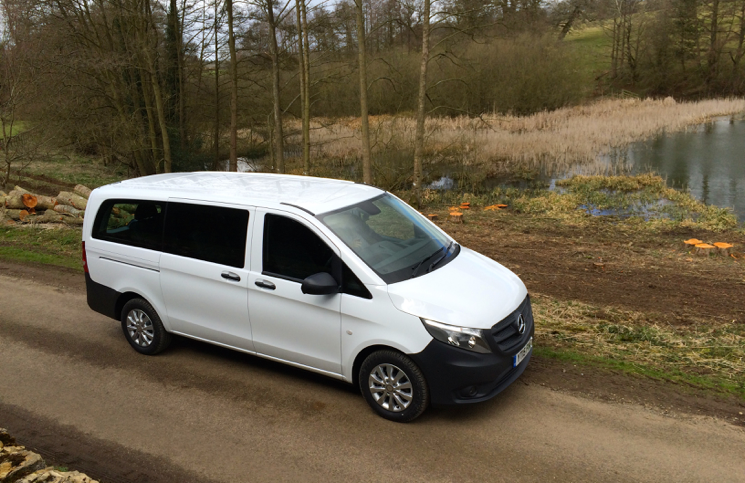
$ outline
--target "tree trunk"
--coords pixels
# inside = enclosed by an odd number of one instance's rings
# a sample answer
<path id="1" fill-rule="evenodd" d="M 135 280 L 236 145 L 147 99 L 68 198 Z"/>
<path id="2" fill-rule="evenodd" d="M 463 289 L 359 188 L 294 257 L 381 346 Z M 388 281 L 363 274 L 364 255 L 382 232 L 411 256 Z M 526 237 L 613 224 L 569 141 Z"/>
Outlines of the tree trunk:
<path id="1" fill-rule="evenodd" d="M 38 200 L 37 197 L 32 194 L 28 193 L 26 193 L 21 195 L 23 205 L 28 209 L 35 209 L 38 204 Z"/>
<path id="2" fill-rule="evenodd" d="M 179 100 L 178 105 L 179 127 L 179 143 L 181 148 L 184 149 L 187 141 L 186 137 L 185 118 L 184 66 L 183 45 L 183 27 L 185 18 L 186 2 L 182 4 L 180 25 L 177 25 L 177 47 L 178 45 L 177 57 Z"/>
<path id="3" fill-rule="evenodd" d="M 273 0 L 268 0 L 266 6 L 270 40 L 270 52 L 272 64 L 272 92 L 273 100 L 274 126 L 276 168 L 279 173 L 285 173 L 284 156 L 284 147 L 280 93 L 280 81 L 279 60 L 278 45 L 276 35 L 276 26 L 273 8 Z"/>
<path id="4" fill-rule="evenodd" d="M 563 26 L 558 37 L 559 41 L 563 40 L 570 31 L 572 27 L 574 22 L 581 12 L 581 7 L 576 5 L 569 17 Z"/>
<path id="5" fill-rule="evenodd" d="M 718 24 L 719 4 L 719 0 L 712 0 L 710 24 L 710 40 L 707 59 L 708 69 L 707 84 L 711 84 L 716 76 L 718 60 L 718 48 L 717 44 L 718 40 Z"/>
<path id="6" fill-rule="evenodd" d="M 7 195 L 5 199 L 5 207 L 9 209 L 22 210 L 27 208 L 23 202 L 23 193 L 14 190 Z"/>
<path id="7" fill-rule="evenodd" d="M 71 206 L 80 210 L 85 210 L 87 204 L 87 200 L 80 196 L 73 193 L 63 191 L 58 194 L 57 198 L 58 206 L 62 205 L 66 205 Z"/>
<path id="8" fill-rule="evenodd" d="M 135 136 L 139 137 L 143 139 L 148 136 L 145 132 L 145 121 L 142 116 L 142 111 L 140 101 L 140 83 L 136 82 L 135 76 L 139 70 L 136 68 L 131 69 L 132 83 L 131 90 L 134 107 L 134 111 L 133 115 L 136 126 L 135 130 L 136 132 Z M 143 156 L 148 148 L 138 143 L 141 147 L 133 150 L 133 154 L 138 171 L 141 176 L 153 174 L 155 171 L 155 166 L 151 161 L 151 159 Z M 124 125 L 127 125 L 127 117 L 117 95 L 115 99 L 117 110 Z M 112 91 L 118 94 L 118 90 L 114 87 Z M 156 145 L 151 145 L 152 150 Z M 154 139 L 154 131 L 151 139 Z"/>
<path id="9" fill-rule="evenodd" d="M 306 136 L 305 124 L 306 126 L 305 107 L 306 84 L 305 67 L 305 62 L 304 58 L 305 54 L 304 48 L 302 16 L 302 9 L 301 4 L 304 0 L 296 0 L 296 11 L 298 35 L 298 54 L 300 93 L 300 108 L 302 123 L 302 137 L 304 174 L 308 174 L 306 168 L 306 160 L 305 156 L 306 148 L 309 144 L 309 140 Z"/>
<path id="10" fill-rule="evenodd" d="M 43 210 L 49 210 L 54 208 L 57 204 L 56 198 L 42 195 L 37 195 L 37 202 L 36 209 L 40 211 Z"/>
<path id="11" fill-rule="evenodd" d="M 233 19 L 233 0 L 226 0 L 226 7 L 228 18 L 228 40 L 230 55 L 231 102 L 230 105 L 230 143 L 229 166 L 229 171 L 233 172 L 237 172 L 237 92 L 238 88 L 237 83 L 237 59 L 236 55 Z"/>
<path id="12" fill-rule="evenodd" d="M 166 119 L 164 101 L 162 97 L 157 67 L 149 47 L 148 42 L 144 42 L 142 46 L 146 58 L 153 90 L 156 112 L 157 112 L 163 147 L 164 164 L 163 168 L 163 172 L 168 173 L 172 172 L 172 161 L 169 136 Z M 153 26 L 152 13 L 150 7 L 149 0 L 146 0 L 146 11 L 148 15 L 148 22 Z M 146 30 L 145 41 L 149 38 Z"/>
<path id="13" fill-rule="evenodd" d="M 141 72 L 141 84 L 145 106 L 148 124 L 148 135 L 150 142 L 151 155 L 154 165 L 155 173 L 162 173 L 159 153 L 157 136 L 155 126 L 155 118 L 156 116 L 152 104 L 150 88 L 151 83 L 149 82 L 150 74 L 143 69 Z"/>
<path id="14" fill-rule="evenodd" d="M 220 126 L 220 113 L 219 80 L 219 23 L 218 19 L 219 11 L 219 1 L 215 0 L 215 12 L 214 28 L 215 50 L 215 118 L 213 140 L 214 155 L 213 164 L 213 170 L 218 170 L 220 162 L 219 146 Z"/>
<path id="15" fill-rule="evenodd" d="M 360 104 L 362 139 L 363 183 L 373 185 L 371 153 L 369 131 L 367 88 L 366 49 L 365 40 L 366 40 L 364 19 L 363 0 L 355 0 L 358 53 L 359 74 Z"/>
<path id="16" fill-rule="evenodd" d="M 163 148 L 164 161 L 163 172 L 168 173 L 172 172 L 172 160 L 170 146 L 170 141 L 166 121 L 164 105 L 157 73 L 154 71 L 155 65 L 150 58 L 150 54 L 148 53 L 148 57 L 149 65 L 153 68 L 153 72 L 150 76 L 153 88 L 156 109 L 158 116 L 159 123 Z"/>
<path id="17" fill-rule="evenodd" d="M 307 19 L 307 6 L 305 0 L 300 0 L 302 11 L 302 28 L 304 41 L 303 46 L 304 53 L 303 58 L 304 86 L 305 91 L 303 101 L 303 122 L 302 126 L 303 132 L 303 160 L 304 174 L 309 175 L 310 173 L 310 106 L 310 95 L 309 91 L 310 83 L 310 64 L 309 41 Z"/>
<path id="18" fill-rule="evenodd" d="M 53 210 L 54 212 L 62 214 L 68 214 L 74 216 L 78 216 L 82 217 L 84 213 L 84 210 L 81 210 L 69 205 L 59 204 L 54 207 Z"/>
<path id="19" fill-rule="evenodd" d="M 427 75 L 429 55 L 430 5 L 430 0 L 424 0 L 424 8 L 422 20 L 422 50 L 421 57 L 419 87 L 417 99 L 416 129 L 415 140 L 414 167 L 414 178 L 413 187 L 417 205 L 421 206 L 422 161 L 424 146 L 425 124 L 425 107 L 427 83 Z"/>

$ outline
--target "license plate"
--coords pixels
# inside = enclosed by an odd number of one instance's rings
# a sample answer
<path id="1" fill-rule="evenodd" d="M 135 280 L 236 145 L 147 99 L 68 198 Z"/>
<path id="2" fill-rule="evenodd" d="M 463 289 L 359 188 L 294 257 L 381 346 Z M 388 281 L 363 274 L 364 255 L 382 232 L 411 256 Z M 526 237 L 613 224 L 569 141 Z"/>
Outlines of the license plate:
<path id="1" fill-rule="evenodd" d="M 515 355 L 513 357 L 513 367 L 518 366 L 523 359 L 529 354 L 532 348 L 533 338 L 531 337 L 524 347 Z"/>

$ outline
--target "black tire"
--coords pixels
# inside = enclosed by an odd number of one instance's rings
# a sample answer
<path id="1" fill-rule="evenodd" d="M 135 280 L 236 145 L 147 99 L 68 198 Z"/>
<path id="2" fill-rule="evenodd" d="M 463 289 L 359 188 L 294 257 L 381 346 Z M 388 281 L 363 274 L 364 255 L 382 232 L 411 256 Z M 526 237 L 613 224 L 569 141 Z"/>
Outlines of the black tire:
<path id="1" fill-rule="evenodd" d="M 122 327 L 125 337 L 130 344 L 137 352 L 147 355 L 154 355 L 166 349 L 171 342 L 172 336 L 165 329 L 158 314 L 148 302 L 138 297 L 127 302 L 122 309 L 121 321 Z"/>
<path id="2" fill-rule="evenodd" d="M 393 350 L 379 350 L 369 355 L 361 365 L 359 373 L 359 385 L 365 399 L 374 411 L 384 418 L 397 422 L 408 422 L 417 418 L 425 411 L 429 404 L 429 392 L 425 377 L 417 365 L 408 356 Z M 408 385 L 403 381 L 408 380 Z"/>

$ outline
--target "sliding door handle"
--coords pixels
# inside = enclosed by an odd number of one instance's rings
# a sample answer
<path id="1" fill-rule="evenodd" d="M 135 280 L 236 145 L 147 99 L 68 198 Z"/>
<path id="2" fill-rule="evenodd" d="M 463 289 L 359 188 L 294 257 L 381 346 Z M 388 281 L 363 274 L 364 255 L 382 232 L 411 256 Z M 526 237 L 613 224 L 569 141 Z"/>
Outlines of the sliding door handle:
<path id="1" fill-rule="evenodd" d="M 259 287 L 268 289 L 272 290 L 276 289 L 276 287 L 274 283 L 264 280 L 259 279 L 255 281 L 255 285 Z"/>
<path id="2" fill-rule="evenodd" d="M 221 274 L 222 278 L 232 281 L 239 281 L 241 280 L 240 276 L 233 272 L 226 271 Z"/>

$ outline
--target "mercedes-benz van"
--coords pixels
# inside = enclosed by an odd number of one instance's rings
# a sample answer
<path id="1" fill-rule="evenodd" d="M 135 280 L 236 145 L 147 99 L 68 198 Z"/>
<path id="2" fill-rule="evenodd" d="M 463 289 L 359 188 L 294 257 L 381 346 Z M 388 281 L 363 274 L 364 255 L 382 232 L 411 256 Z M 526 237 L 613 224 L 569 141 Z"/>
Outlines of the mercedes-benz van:
<path id="1" fill-rule="evenodd" d="M 120 321 L 127 341 L 137 351 L 151 356 L 165 349 L 175 334 L 296 366 L 357 385 L 371 407 L 384 418 L 402 422 L 413 420 L 431 404 L 438 406 L 472 403 L 490 399 L 518 378 L 530 360 L 534 329 L 530 299 L 522 280 L 495 261 L 459 245 L 440 228 L 392 194 L 370 186 L 346 181 L 296 176 L 252 173 L 204 173 L 159 174 L 116 183 L 93 190 L 87 205 L 82 237 L 88 305 L 95 311 Z"/>

